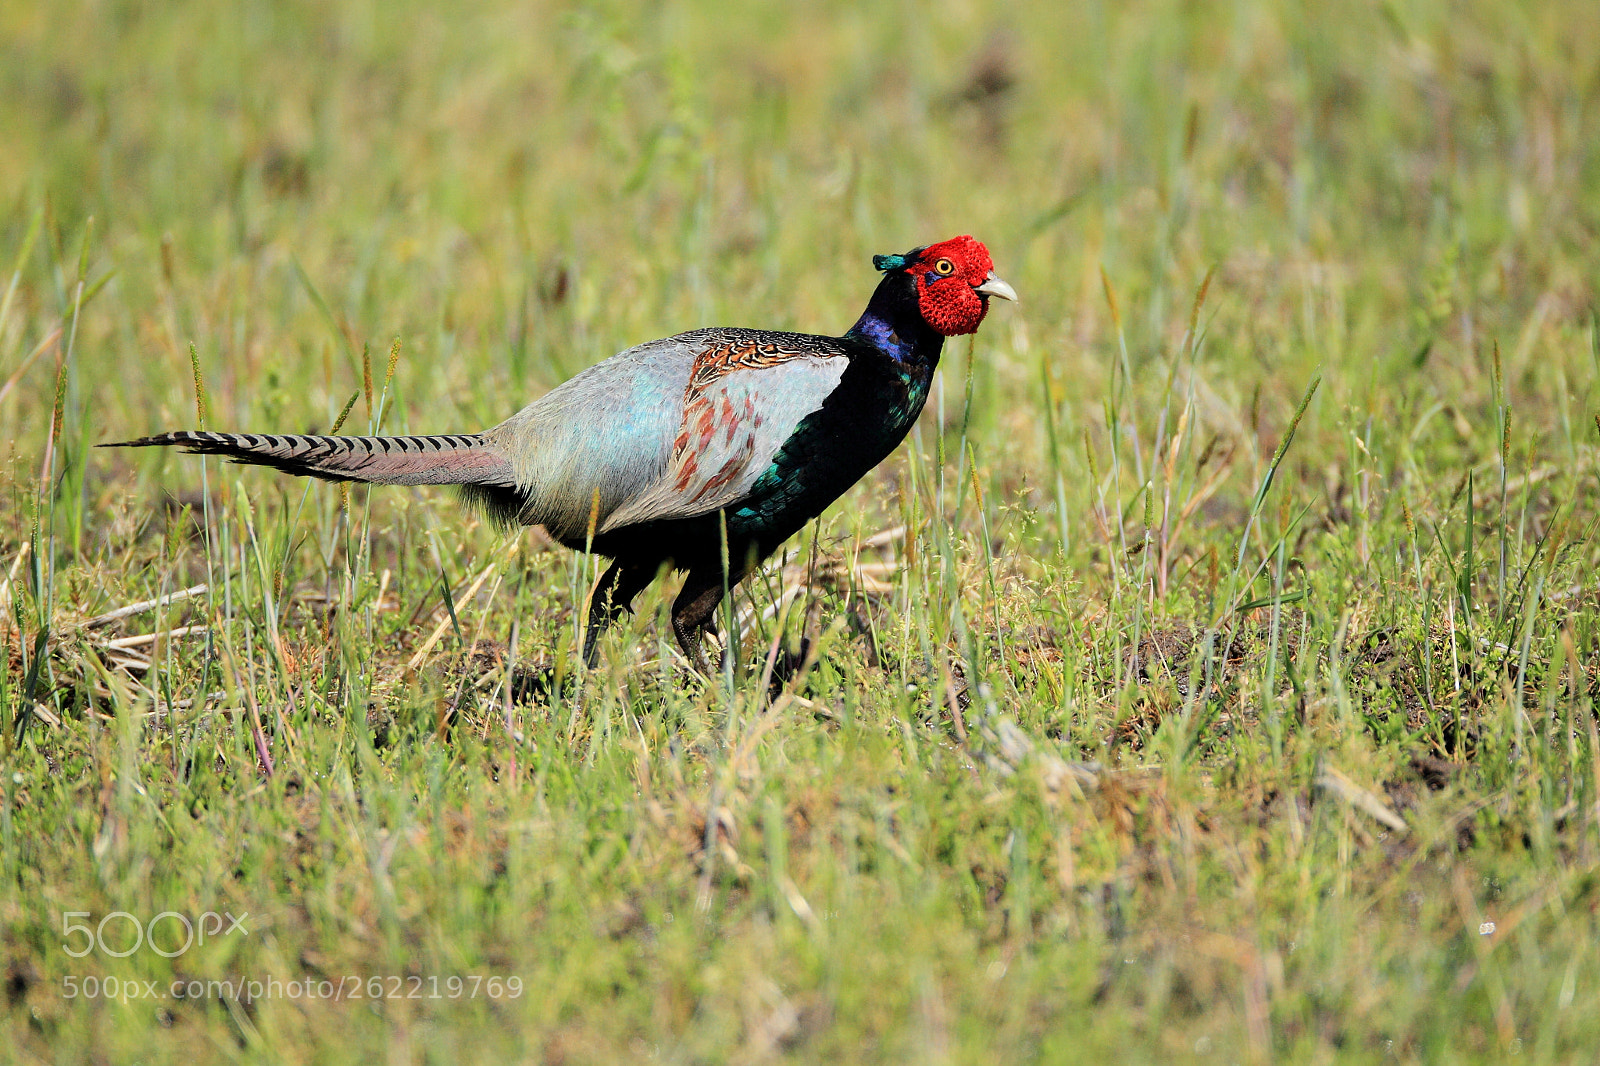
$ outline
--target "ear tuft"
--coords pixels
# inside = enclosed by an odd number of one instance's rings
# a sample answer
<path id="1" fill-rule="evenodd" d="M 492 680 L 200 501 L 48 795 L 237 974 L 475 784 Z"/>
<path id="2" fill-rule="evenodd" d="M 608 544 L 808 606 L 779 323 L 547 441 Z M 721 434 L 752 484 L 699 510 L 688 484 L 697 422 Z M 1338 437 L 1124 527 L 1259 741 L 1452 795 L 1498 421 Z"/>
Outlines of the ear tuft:
<path id="1" fill-rule="evenodd" d="M 875 269 L 885 272 L 904 269 L 908 263 L 905 255 L 897 254 L 893 255 L 874 255 L 872 261 Z"/>

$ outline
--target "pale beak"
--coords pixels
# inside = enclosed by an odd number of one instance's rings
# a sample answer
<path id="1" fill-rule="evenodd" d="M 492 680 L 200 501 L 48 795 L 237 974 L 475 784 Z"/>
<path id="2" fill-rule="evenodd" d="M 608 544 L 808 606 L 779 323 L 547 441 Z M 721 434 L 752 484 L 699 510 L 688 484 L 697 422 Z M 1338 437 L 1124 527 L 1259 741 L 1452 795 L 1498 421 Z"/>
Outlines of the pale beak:
<path id="1" fill-rule="evenodd" d="M 981 294 L 992 296 L 1014 302 L 1019 299 L 1013 287 L 999 277 L 991 270 L 983 283 L 975 287 L 975 291 Z"/>

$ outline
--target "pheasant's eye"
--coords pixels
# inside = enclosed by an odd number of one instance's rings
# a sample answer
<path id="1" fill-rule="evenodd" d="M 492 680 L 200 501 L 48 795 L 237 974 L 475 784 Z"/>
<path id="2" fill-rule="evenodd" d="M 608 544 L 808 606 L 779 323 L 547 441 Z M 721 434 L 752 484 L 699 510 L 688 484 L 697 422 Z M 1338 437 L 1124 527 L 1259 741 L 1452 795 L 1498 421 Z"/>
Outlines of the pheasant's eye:
<path id="1" fill-rule="evenodd" d="M 952 274 L 955 269 L 954 265 L 950 259 L 946 258 L 939 258 L 934 265 L 934 269 L 936 273 L 942 276 L 947 276 Z"/>

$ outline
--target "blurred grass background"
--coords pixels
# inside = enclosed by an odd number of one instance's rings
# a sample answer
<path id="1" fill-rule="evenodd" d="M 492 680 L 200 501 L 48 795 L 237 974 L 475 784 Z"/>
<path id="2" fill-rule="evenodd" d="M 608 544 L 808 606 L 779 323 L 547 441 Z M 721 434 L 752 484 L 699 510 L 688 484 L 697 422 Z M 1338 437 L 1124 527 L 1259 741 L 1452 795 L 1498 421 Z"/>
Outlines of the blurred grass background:
<path id="1" fill-rule="evenodd" d="M 20 1059 L 332 1058 L 738 1061 L 1072 1059 L 1113 1053 L 1138 1061 L 1585 1060 L 1597 1041 L 1595 481 L 1600 240 L 1600 9 L 1586 2 L 751 5 L 232 3 L 0 5 L 0 425 L 8 472 L 0 512 L 5 630 L 2 930 L 10 1052 Z M 568 670 L 571 615 L 593 567 L 488 529 L 441 491 L 340 492 L 175 456 L 93 451 L 93 444 L 196 423 L 192 347 L 213 428 L 326 432 L 355 393 L 348 429 L 417 433 L 482 429 L 587 364 L 637 342 L 712 323 L 838 333 L 853 321 L 874 282 L 869 257 L 970 231 L 1023 296 L 948 350 L 943 381 L 909 446 L 824 517 L 745 599 L 771 613 L 746 655 L 810 634 L 824 653 L 789 703 L 767 704 L 757 677 L 703 690 L 674 671 L 647 598 L 582 707 L 559 695 L 505 708 L 517 661 Z M 352 1001 L 67 999 L 64 976 L 233 977 L 520 975 L 518 999 Z M 61 950 L 61 913 L 224 909 L 259 920 L 251 936 L 181 956 L 73 959 Z M 85 619 L 201 581 L 212 595 L 102 627 Z M 211 633 L 114 649 L 107 641 L 202 623 Z M 897 524 L 910 531 L 886 553 L 861 541 Z"/>

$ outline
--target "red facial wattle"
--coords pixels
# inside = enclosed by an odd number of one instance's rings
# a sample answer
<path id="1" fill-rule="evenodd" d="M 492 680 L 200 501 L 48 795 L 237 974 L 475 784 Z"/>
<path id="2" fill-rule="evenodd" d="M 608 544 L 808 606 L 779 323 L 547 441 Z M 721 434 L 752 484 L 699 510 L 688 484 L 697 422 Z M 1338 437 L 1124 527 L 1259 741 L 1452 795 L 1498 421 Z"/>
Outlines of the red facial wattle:
<path id="1" fill-rule="evenodd" d="M 920 310 L 924 319 L 931 327 L 944 336 L 970 334 L 977 330 L 987 311 L 987 296 L 991 294 L 1014 300 L 1015 292 L 993 275 L 993 262 L 985 246 L 969 236 L 960 236 L 928 247 L 904 268 L 915 280 Z"/>

